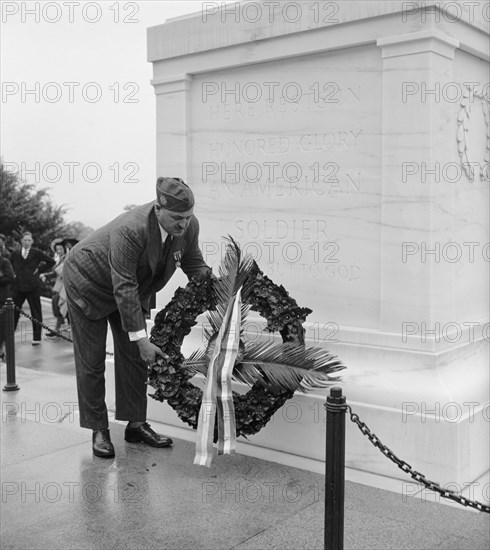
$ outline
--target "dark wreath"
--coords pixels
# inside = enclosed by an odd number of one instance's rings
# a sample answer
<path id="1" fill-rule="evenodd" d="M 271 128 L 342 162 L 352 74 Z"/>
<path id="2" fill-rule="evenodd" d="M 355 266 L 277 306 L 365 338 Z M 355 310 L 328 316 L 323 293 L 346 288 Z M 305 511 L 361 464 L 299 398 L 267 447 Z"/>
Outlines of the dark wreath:
<path id="1" fill-rule="evenodd" d="M 268 332 L 280 331 L 284 346 L 291 349 L 285 354 L 283 345 L 278 353 L 276 344 L 273 352 L 271 345 L 246 346 L 240 340 L 240 350 L 233 375 L 235 379 L 248 383 L 252 388 L 245 394 L 233 393 L 237 437 L 251 435 L 260 431 L 275 413 L 307 379 L 306 388 L 325 387 L 326 374 L 345 368 L 335 357 L 321 350 L 304 351 L 304 322 L 312 310 L 299 307 L 283 286 L 276 285 L 261 271 L 256 262 L 252 260 L 247 271 L 245 284 L 249 289 L 246 300 L 248 307 L 266 319 Z M 189 380 L 198 372 L 207 372 L 195 367 L 196 363 L 202 365 L 202 357 L 210 354 L 210 347 L 217 334 L 218 327 L 208 334 L 208 348 L 203 352 L 194 353 L 187 361 L 181 353 L 182 342 L 197 322 L 197 317 L 206 311 L 216 310 L 216 278 L 209 274 L 200 278 L 193 278 L 186 287 L 177 289 L 171 301 L 156 316 L 150 339 L 168 355 L 168 360 L 160 360 L 150 368 L 148 384 L 157 390 L 150 396 L 162 402 L 166 400 L 182 421 L 197 429 L 203 391 L 194 385 Z M 284 375 L 284 366 L 280 365 L 282 373 L 278 376 L 270 367 L 282 360 L 293 362 L 292 371 Z M 261 375 L 257 378 L 247 376 L 247 361 Z M 217 424 L 213 440 L 217 441 Z M 295 360 L 303 365 L 294 367 Z M 239 256 L 239 247 L 234 242 Z M 267 364 L 269 369 L 260 367 Z M 329 383 L 337 378 L 329 378 Z"/>

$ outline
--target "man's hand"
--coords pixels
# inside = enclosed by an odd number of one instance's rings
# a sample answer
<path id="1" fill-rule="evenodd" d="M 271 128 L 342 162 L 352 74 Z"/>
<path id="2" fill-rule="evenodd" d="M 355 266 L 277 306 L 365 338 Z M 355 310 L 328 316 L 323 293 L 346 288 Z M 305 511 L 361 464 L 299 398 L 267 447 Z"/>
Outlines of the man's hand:
<path id="1" fill-rule="evenodd" d="M 162 350 L 157 346 L 151 343 L 147 337 L 136 341 L 137 342 L 142 360 L 148 365 L 149 365 L 155 362 L 157 357 L 160 357 L 164 359 L 168 359 L 168 355 L 162 352 Z"/>

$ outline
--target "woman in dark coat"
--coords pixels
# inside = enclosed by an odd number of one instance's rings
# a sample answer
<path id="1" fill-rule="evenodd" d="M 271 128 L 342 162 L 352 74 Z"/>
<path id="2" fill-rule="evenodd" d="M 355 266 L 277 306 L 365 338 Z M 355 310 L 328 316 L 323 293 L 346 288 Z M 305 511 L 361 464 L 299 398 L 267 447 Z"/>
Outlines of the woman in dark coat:
<path id="1" fill-rule="evenodd" d="M 11 296 L 11 286 L 14 281 L 15 275 L 11 263 L 3 254 L 0 249 L 0 309 L 3 307 L 5 300 Z M 5 312 L 0 314 L 0 360 L 5 360 L 5 350 L 4 345 L 7 335 L 6 316 Z"/>

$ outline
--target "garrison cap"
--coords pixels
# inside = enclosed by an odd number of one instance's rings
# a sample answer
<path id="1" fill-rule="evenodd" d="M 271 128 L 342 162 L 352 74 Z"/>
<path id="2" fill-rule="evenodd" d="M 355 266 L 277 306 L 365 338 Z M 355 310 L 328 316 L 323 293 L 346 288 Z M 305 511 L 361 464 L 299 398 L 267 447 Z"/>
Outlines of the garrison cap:
<path id="1" fill-rule="evenodd" d="M 195 202 L 193 193 L 189 186 L 185 184 L 183 180 L 179 178 L 165 177 L 158 177 L 156 187 L 157 201 L 159 205 L 168 210 L 176 212 L 184 212 L 193 208 Z"/>

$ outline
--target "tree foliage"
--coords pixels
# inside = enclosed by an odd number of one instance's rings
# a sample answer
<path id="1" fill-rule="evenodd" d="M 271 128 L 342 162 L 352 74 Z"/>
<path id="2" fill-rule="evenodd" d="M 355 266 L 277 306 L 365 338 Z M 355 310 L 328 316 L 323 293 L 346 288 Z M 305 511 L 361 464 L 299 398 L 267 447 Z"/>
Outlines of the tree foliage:
<path id="1" fill-rule="evenodd" d="M 83 222 L 77 221 L 67 223 L 64 229 L 63 234 L 63 238 L 72 238 L 76 239 L 80 241 L 89 235 L 94 231 L 93 228 L 86 225 Z"/>
<path id="2" fill-rule="evenodd" d="M 7 235 L 7 245 L 12 245 L 14 241 L 20 241 L 22 233 L 26 231 L 32 232 L 36 246 L 42 249 L 49 249 L 51 242 L 58 237 L 72 237 L 80 240 L 93 230 L 81 222 L 65 223 L 64 216 L 66 209 L 62 206 L 57 206 L 52 202 L 47 189 L 38 189 L 32 184 L 22 181 L 18 174 L 6 170 L 4 164 L 0 160 L 0 233 Z M 79 235 L 76 231 L 80 231 L 83 235 Z"/>

